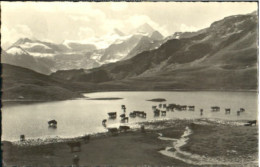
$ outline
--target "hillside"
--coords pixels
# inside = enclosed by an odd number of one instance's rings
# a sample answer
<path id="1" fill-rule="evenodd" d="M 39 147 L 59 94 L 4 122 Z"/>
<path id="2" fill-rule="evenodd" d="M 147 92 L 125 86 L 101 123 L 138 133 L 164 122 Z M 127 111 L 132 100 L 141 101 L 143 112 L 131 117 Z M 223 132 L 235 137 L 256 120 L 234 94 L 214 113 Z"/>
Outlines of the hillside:
<path id="1" fill-rule="evenodd" d="M 48 76 L 38 73 L 28 69 L 11 65 L 6 64 L 2 64 L 2 79 L 3 77 L 2 86 L 2 92 L 3 90 L 2 98 L 5 102 L 5 100 L 34 101 L 39 101 L 62 100 L 75 98 L 82 97 L 82 95 L 76 91 L 77 84 L 73 84 L 73 86 L 65 81 L 53 79 Z"/>
<path id="2" fill-rule="evenodd" d="M 211 24 L 211 26 L 196 33 L 190 34 L 183 38 L 175 39 L 171 39 L 161 45 L 158 49 L 142 52 L 130 59 L 114 63 L 101 66 L 101 67 L 89 70 L 59 71 L 51 75 L 55 78 L 65 78 L 71 82 L 92 82 L 99 83 L 100 90 L 119 90 L 123 89 L 130 90 L 163 90 L 184 89 L 207 90 L 211 89 L 218 90 L 257 90 L 257 16 L 255 12 L 250 14 L 242 15 L 230 16 Z M 93 75 L 101 73 L 103 75 Z"/>

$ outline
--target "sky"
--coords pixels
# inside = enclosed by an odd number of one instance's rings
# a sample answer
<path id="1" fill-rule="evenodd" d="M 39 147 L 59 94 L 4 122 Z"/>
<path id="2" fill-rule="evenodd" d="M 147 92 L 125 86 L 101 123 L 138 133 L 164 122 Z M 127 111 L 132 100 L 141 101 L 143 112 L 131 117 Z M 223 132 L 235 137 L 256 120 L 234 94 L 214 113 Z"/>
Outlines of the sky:
<path id="1" fill-rule="evenodd" d="M 257 10 L 257 2 L 1 2 L 1 15 L 2 19 L 1 32 L 1 39 L 2 47 L 9 46 L 20 38 L 24 37 L 57 43 L 61 43 L 65 40 L 84 40 L 93 37 L 101 37 L 112 32 L 116 28 L 127 34 L 142 24 L 147 23 L 157 30 L 165 36 L 171 35 L 175 32 L 184 31 L 195 31 L 204 28 L 209 27 L 212 22 L 222 19 L 227 16 L 233 15 L 250 13 Z"/>

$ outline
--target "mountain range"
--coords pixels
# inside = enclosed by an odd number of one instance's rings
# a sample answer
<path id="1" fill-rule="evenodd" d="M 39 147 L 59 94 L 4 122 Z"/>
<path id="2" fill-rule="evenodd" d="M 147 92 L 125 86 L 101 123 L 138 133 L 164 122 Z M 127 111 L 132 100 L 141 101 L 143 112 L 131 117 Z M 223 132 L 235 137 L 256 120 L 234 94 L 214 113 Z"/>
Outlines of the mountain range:
<path id="1" fill-rule="evenodd" d="M 156 31 L 144 33 L 143 28 L 127 38 L 114 42 L 105 49 L 97 49 L 91 50 L 93 47 L 85 47 L 90 50 L 83 53 L 84 57 L 93 58 L 93 53 L 95 58 L 99 60 L 94 68 L 84 68 L 80 69 L 74 68 L 70 70 L 66 69 L 59 70 L 55 69 L 46 79 L 53 81 L 61 82 L 62 86 L 55 82 L 56 87 L 61 87 L 72 92 L 69 97 L 74 97 L 73 93 L 81 92 L 102 91 L 129 90 L 236 90 L 257 90 L 257 85 L 258 81 L 257 74 L 258 69 L 257 60 L 257 35 L 258 17 L 256 11 L 251 14 L 230 16 L 218 21 L 214 22 L 207 28 L 194 32 L 176 32 L 171 36 L 164 38 Z M 1 54 L 7 57 L 12 53 L 21 52 L 23 56 L 32 53 L 19 45 L 10 47 L 7 51 Z M 71 62 L 71 64 L 65 64 L 72 67 L 81 57 L 81 63 L 83 58 L 74 53 L 67 57 L 66 62 Z M 64 58 L 62 53 L 68 53 L 67 48 L 59 45 L 55 47 L 60 49 L 60 60 Z M 29 76 L 22 74 L 25 81 L 19 80 L 19 84 L 30 84 L 25 82 Z M 48 54 L 51 54 L 50 48 L 40 48 Z M 8 66 L 14 71 L 22 67 Z M 9 78 L 7 77 L 2 84 L 4 85 L 9 83 Z M 31 84 L 35 85 L 42 87 L 36 81 Z M 32 69 L 29 62 L 25 68 Z M 45 68 L 54 68 L 50 63 L 46 63 L 50 66 Z M 11 83 L 18 83 L 13 77 Z M 138 39 L 134 47 L 133 44 L 135 39 Z M 10 50 L 15 47 L 21 50 Z M 118 53 L 125 53 L 123 57 Z M 18 94 L 13 93 L 17 99 Z M 75 57 L 75 63 L 71 60 Z M 39 77 L 35 75 L 35 80 Z M 144 25 L 148 30 L 147 25 Z M 35 61 L 32 58 L 31 62 Z M 13 64 L 17 66 L 22 65 Z"/>
<path id="2" fill-rule="evenodd" d="M 43 74 L 49 74 L 56 71 L 60 70 L 81 69 L 90 69 L 105 64 L 118 61 L 122 59 L 126 59 L 135 55 L 132 55 L 140 52 L 141 51 L 145 51 L 139 48 L 138 52 L 134 51 L 136 46 L 141 44 L 138 42 L 145 42 L 158 41 L 154 43 L 159 47 L 160 43 L 158 40 L 162 42 L 164 37 L 157 31 L 153 29 L 150 25 L 145 24 L 135 29 L 131 35 L 126 35 L 121 31 L 117 29 L 114 29 L 114 32 L 103 37 L 98 38 L 96 37 L 81 41 L 76 41 L 66 40 L 62 43 L 58 44 L 25 38 L 20 39 L 7 49 L 2 55 L 2 62 L 5 63 L 19 66 L 30 69 Z M 141 41 L 145 36 L 150 41 Z M 146 50 L 150 48 L 146 46 L 144 49 Z M 143 45 L 149 45 L 148 43 Z"/>

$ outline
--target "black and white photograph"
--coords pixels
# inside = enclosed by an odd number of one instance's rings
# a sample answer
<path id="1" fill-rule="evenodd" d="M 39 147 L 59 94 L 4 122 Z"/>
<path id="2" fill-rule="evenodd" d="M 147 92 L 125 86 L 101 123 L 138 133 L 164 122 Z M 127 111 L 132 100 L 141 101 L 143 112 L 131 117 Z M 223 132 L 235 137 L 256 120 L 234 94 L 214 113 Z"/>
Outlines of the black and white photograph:
<path id="1" fill-rule="evenodd" d="M 258 2 L 158 2 L 141 1 L 137 2 L 75 2 L 69 1 L 43 2 L 25 1 L 21 2 L 1 1 L 1 129 L 2 167 L 150 167 L 154 166 L 169 167 L 216 167 L 259 167 L 258 156 L 258 55 L 259 29 Z"/>

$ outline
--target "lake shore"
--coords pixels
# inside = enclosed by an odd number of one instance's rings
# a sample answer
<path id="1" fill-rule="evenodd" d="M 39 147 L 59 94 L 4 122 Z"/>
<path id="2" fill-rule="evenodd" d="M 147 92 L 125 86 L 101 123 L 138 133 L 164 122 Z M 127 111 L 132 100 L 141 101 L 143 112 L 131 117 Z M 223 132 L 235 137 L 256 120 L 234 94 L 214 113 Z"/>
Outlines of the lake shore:
<path id="1" fill-rule="evenodd" d="M 115 134 L 105 133 L 98 135 L 91 136 L 89 141 L 85 143 L 81 138 L 70 139 L 72 141 L 81 143 L 81 152 L 71 152 L 68 141 L 62 141 L 55 143 L 51 143 L 36 145 L 26 145 L 16 144 L 4 141 L 2 146 L 4 163 L 7 165 L 14 165 L 49 166 L 72 165 L 72 160 L 74 155 L 79 155 L 79 165 L 84 165 L 93 166 L 97 165 L 128 166 L 140 165 L 181 166 L 196 166 L 200 165 L 205 166 L 217 164 L 222 161 L 222 166 L 230 166 L 231 163 L 234 166 L 240 166 L 242 161 L 245 164 L 258 165 L 253 161 L 257 161 L 257 155 L 258 135 L 257 126 L 243 126 L 243 122 L 225 121 L 220 122 L 201 119 L 199 120 L 172 120 L 162 121 L 144 122 L 139 124 L 145 126 L 145 134 L 138 129 L 134 129 L 114 135 Z M 162 154 L 159 152 L 173 146 L 173 140 L 180 140 L 188 127 L 192 132 L 187 136 L 187 140 L 177 153 L 178 157 L 174 158 Z M 185 161 L 183 155 L 187 156 L 186 153 L 193 153 L 190 157 L 189 161 Z M 170 140 L 163 140 L 158 137 L 162 136 Z M 168 151 L 174 152 L 174 149 Z M 202 158 L 200 157 L 206 157 L 206 160 Z M 207 161 L 208 164 L 202 163 Z"/>

